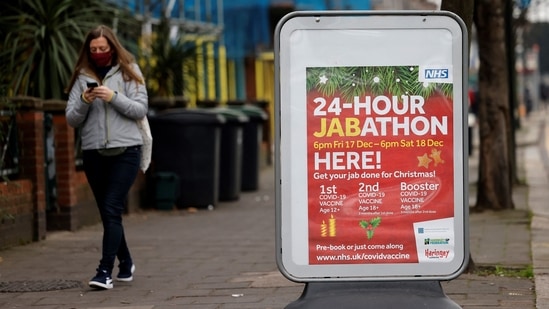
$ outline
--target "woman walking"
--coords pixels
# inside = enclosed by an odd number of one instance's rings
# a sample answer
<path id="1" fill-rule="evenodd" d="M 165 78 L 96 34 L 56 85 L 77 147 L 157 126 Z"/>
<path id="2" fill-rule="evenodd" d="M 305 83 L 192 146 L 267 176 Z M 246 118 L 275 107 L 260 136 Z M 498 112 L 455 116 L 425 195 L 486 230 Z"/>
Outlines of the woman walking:
<path id="1" fill-rule="evenodd" d="M 140 165 L 142 138 L 136 121 L 146 116 L 148 108 L 148 97 L 142 74 L 132 55 L 122 46 L 112 29 L 102 24 L 88 32 L 83 45 L 79 53 L 75 68 L 68 87 L 69 96 L 65 112 L 68 123 L 72 126 L 80 128 L 82 145 L 84 170 L 89 184 L 93 192 L 101 218 L 103 226 L 102 255 L 94 277 L 89 282 L 90 287 L 101 289 L 113 289 L 112 274 L 116 258 L 119 260 L 117 281 L 132 281 L 135 268 L 125 236 L 122 220 L 128 193 L 137 175 Z"/>

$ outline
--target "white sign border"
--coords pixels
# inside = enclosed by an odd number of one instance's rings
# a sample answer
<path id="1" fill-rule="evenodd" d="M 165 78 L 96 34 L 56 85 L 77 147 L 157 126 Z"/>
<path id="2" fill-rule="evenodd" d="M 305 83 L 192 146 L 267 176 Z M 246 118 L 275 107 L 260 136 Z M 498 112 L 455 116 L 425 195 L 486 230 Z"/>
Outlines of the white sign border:
<path id="1" fill-rule="evenodd" d="M 291 90 L 292 78 L 296 78 L 289 60 L 290 34 L 297 30 L 312 31 L 322 29 L 332 29 L 339 30 L 352 29 L 357 31 L 376 29 L 382 31 L 398 29 L 419 31 L 427 29 L 446 29 L 451 32 L 453 42 L 452 55 L 454 90 L 454 101 L 465 101 L 467 97 L 468 49 L 467 31 L 462 21 L 453 13 L 440 11 L 302 11 L 288 14 L 278 23 L 275 34 L 275 180 L 276 252 L 277 264 L 282 274 L 292 281 L 302 282 L 311 281 L 347 281 L 426 280 L 448 280 L 457 277 L 465 268 L 469 259 L 468 232 L 468 218 L 467 131 L 467 108 L 455 109 L 453 116 L 462 117 L 463 122 L 454 121 L 454 189 L 455 215 L 454 220 L 456 257 L 452 263 L 322 265 L 296 264 L 294 256 L 296 247 L 303 245 L 294 239 L 295 227 L 307 221 L 306 215 L 292 213 L 292 203 L 308 190 L 298 188 L 306 183 L 306 176 L 292 167 L 292 148 L 297 145 L 294 134 L 306 129 L 291 127 L 297 123 L 306 126 L 306 119 L 290 120 L 290 114 L 305 117 L 306 113 L 292 112 L 303 107 L 292 106 L 293 99 Z M 353 66 L 415 64 L 408 61 L 404 63 L 380 63 L 370 59 L 360 63 L 354 63 Z M 344 66 L 336 59 L 331 63 L 324 63 L 319 66 Z M 457 148 L 461 143 L 464 147 L 461 151 Z M 303 100 L 294 100 L 298 102 L 306 102 Z"/>

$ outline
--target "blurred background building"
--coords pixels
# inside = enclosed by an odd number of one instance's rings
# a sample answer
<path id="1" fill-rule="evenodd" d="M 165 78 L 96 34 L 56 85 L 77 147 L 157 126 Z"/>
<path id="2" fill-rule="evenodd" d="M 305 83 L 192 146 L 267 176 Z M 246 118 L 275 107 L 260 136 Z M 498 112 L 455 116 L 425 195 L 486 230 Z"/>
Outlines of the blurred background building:
<path id="1" fill-rule="evenodd" d="M 196 0 L 192 1 L 174 0 L 119 0 L 120 4 L 127 7 L 143 20 L 143 35 L 150 35 L 163 16 L 169 19 L 171 30 L 170 36 L 174 40 L 182 40 L 193 45 L 196 49 L 194 66 L 196 70 L 194 76 L 185 78 L 187 85 L 185 94 L 191 106 L 200 101 L 216 101 L 222 103 L 229 101 L 273 101 L 274 70 L 273 63 L 273 36 L 277 22 L 285 15 L 293 11 L 314 10 L 394 10 L 399 9 L 436 10 L 438 5 L 432 1 L 422 0 L 282 0 Z"/>

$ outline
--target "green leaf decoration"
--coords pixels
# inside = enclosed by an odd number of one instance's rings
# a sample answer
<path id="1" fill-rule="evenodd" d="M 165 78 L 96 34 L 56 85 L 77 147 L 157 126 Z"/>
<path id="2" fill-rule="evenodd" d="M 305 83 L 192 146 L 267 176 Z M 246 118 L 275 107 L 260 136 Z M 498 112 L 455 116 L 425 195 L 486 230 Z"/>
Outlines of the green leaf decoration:
<path id="1" fill-rule="evenodd" d="M 359 226 L 367 231 L 366 232 L 367 239 L 372 239 L 374 235 L 374 230 L 380 225 L 381 221 L 381 217 L 377 217 L 373 218 L 369 221 L 363 220 L 359 221 Z"/>
<path id="2" fill-rule="evenodd" d="M 338 92 L 342 95 L 345 100 L 352 102 L 353 96 L 362 96 L 366 94 L 375 95 L 394 95 L 399 97 L 403 95 L 420 95 L 426 98 L 431 96 L 437 92 L 451 98 L 453 95 L 453 85 L 446 83 L 426 83 L 420 82 L 418 78 L 419 72 L 419 66 L 375 66 L 371 67 L 313 67 L 307 69 L 306 85 L 307 91 L 317 91 L 326 96 L 331 96 Z"/>
<path id="3" fill-rule="evenodd" d="M 370 223 L 374 228 L 378 226 L 379 226 L 380 222 L 381 224 L 381 218 L 379 217 L 375 217 L 377 218 L 373 218 L 370 222 Z"/>

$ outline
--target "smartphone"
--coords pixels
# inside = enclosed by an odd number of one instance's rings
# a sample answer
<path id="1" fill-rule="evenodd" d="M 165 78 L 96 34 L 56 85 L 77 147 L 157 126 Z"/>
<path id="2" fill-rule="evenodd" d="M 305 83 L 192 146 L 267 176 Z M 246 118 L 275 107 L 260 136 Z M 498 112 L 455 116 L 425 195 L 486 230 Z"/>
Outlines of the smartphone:
<path id="1" fill-rule="evenodd" d="M 89 88 L 93 88 L 98 87 L 98 83 L 96 82 L 87 82 L 87 87 Z"/>

